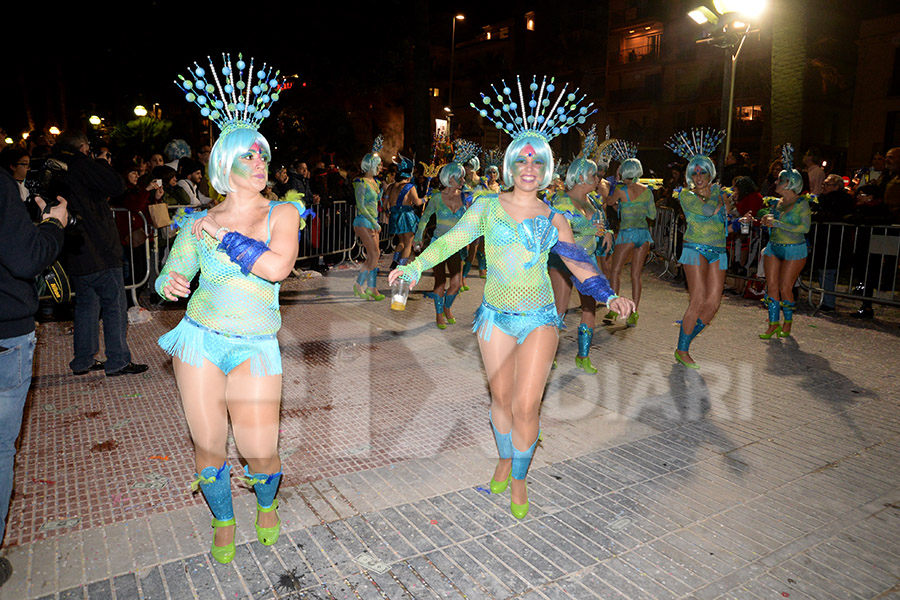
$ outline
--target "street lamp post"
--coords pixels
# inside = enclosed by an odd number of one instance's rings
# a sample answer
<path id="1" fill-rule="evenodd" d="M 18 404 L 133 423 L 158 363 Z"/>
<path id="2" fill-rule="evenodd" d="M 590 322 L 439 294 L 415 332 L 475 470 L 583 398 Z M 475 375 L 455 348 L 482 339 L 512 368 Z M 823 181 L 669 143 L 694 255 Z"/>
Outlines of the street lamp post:
<path id="1" fill-rule="evenodd" d="M 453 115 L 452 111 L 453 89 L 454 62 L 455 56 L 455 33 L 457 20 L 464 20 L 465 16 L 462 14 L 458 14 L 453 17 L 452 22 L 451 50 L 450 65 L 450 71 L 448 97 L 448 106 L 444 109 L 447 114 L 447 134 L 450 135 L 450 122 Z"/>
<path id="2" fill-rule="evenodd" d="M 726 134 L 724 147 L 719 160 L 718 171 L 722 171 L 726 159 L 731 149 L 732 124 L 733 120 L 736 65 L 745 40 L 750 33 L 759 32 L 741 19 L 755 19 L 761 14 L 765 7 L 766 0 L 714 0 L 713 4 L 717 12 L 710 11 L 706 6 L 698 6 L 687 15 L 706 30 L 706 35 L 696 42 L 710 44 L 727 50 L 723 74 L 723 96 L 722 101 L 724 113 L 722 117 Z"/>

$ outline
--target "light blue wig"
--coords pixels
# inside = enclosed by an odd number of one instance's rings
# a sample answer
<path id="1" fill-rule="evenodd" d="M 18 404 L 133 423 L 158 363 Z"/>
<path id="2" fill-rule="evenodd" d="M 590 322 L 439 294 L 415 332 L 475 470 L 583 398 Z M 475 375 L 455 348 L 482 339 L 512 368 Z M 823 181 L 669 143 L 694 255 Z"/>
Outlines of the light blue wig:
<path id="1" fill-rule="evenodd" d="M 442 168 L 439 174 L 439 179 L 442 185 L 449 188 L 451 185 L 451 180 L 455 179 L 460 186 L 465 181 L 465 168 L 460 164 L 451 162 Z"/>
<path id="2" fill-rule="evenodd" d="M 210 183 L 220 194 L 226 194 L 234 191 L 230 185 L 229 181 L 233 165 L 239 156 L 247 152 L 254 144 L 258 145 L 267 164 L 272 156 L 269 144 L 264 136 L 254 129 L 246 128 L 239 128 L 230 131 L 221 136 L 214 145 L 211 151 L 208 168 Z"/>
<path id="3" fill-rule="evenodd" d="M 514 187 L 515 163 L 522 149 L 530 144 L 536 151 L 535 159 L 541 160 L 544 164 L 541 180 L 538 189 L 546 189 L 552 181 L 554 174 L 554 165 L 552 152 L 548 143 L 544 138 L 534 135 L 523 135 L 511 142 L 505 152 L 503 162 L 503 181 L 506 187 Z"/>
<path id="4" fill-rule="evenodd" d="M 360 164 L 360 168 L 363 174 L 377 174 L 378 169 L 382 162 L 381 158 L 378 154 L 373 152 L 374 153 L 369 153 L 364 156 Z"/>
<path id="5" fill-rule="evenodd" d="M 618 170 L 618 174 L 622 181 L 635 181 L 641 177 L 643 173 L 642 163 L 637 158 L 629 158 L 622 162 Z"/>
<path id="6" fill-rule="evenodd" d="M 692 175 L 697 171 L 708 174 L 711 182 L 716 178 L 716 169 L 712 160 L 708 156 L 698 154 L 691 158 L 687 165 L 685 175 L 685 179 L 688 186 L 692 186 Z"/>
<path id="7" fill-rule="evenodd" d="M 781 170 L 778 176 L 778 183 L 784 183 L 787 188 L 797 194 L 801 193 L 803 189 L 803 181 L 801 173 L 795 169 L 788 170 Z"/>
<path id="8" fill-rule="evenodd" d="M 474 171 L 477 173 L 481 167 L 479 158 L 477 156 L 473 156 L 466 164 Z"/>
<path id="9" fill-rule="evenodd" d="M 485 169 L 485 173 L 486 175 L 489 173 L 494 172 L 497 176 L 499 180 L 500 172 L 499 167 L 496 165 L 490 165 Z"/>
<path id="10" fill-rule="evenodd" d="M 570 189 L 579 184 L 589 182 L 590 178 L 597 174 L 598 170 L 597 164 L 588 159 L 580 158 L 573 161 L 569 167 L 565 179 L 566 187 Z"/>

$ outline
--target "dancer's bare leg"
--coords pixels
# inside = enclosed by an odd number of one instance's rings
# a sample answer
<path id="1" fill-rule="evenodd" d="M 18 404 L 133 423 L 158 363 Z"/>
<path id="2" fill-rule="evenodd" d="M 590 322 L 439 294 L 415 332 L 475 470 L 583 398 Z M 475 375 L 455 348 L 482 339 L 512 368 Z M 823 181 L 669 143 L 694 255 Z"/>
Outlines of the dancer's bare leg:
<path id="1" fill-rule="evenodd" d="M 494 327 L 490 341 L 485 341 L 479 336 L 478 341 L 490 387 L 491 397 L 491 416 L 494 426 L 502 434 L 509 433 L 512 427 L 512 398 L 514 391 L 516 369 L 515 360 L 515 355 L 517 343 L 515 338 L 505 334 L 498 328 Z M 509 476 L 511 469 L 511 458 L 499 460 L 495 470 L 494 481 L 505 481 Z"/>
<path id="2" fill-rule="evenodd" d="M 707 288 L 706 274 L 710 267 L 705 258 L 700 256 L 700 265 L 682 265 L 688 285 L 689 297 L 689 305 L 683 317 L 681 327 L 685 334 L 691 333 L 701 312 L 702 307 L 707 295 Z M 688 363 L 695 363 L 687 351 L 676 350 L 681 357 Z M 714 264 L 715 269 L 719 267 Z"/>
<path id="3" fill-rule="evenodd" d="M 615 246 L 615 252 L 613 255 L 610 281 L 610 285 L 617 295 L 620 289 L 621 276 L 624 265 L 628 258 L 632 253 L 634 247 L 634 243 L 623 243 Z"/>
<path id="4" fill-rule="evenodd" d="M 195 450 L 195 465 L 197 474 L 207 467 L 220 468 L 225 461 L 227 433 L 227 412 L 225 396 L 226 384 L 226 375 L 217 367 L 205 359 L 201 367 L 196 367 L 182 361 L 177 357 L 173 357 L 173 367 L 176 380 Z M 227 546 L 234 538 L 234 526 L 216 528 L 214 545 L 219 546 Z"/>
<path id="5" fill-rule="evenodd" d="M 646 243 L 635 249 L 631 263 L 631 282 L 632 296 L 635 306 L 635 312 L 637 312 L 641 296 L 642 288 L 641 278 L 644 265 L 650 249 L 650 244 Z"/>
<path id="6" fill-rule="evenodd" d="M 447 286 L 446 294 L 453 296 L 459 293 L 462 282 L 461 272 L 462 268 L 462 262 L 458 253 L 456 253 L 446 260 L 445 263 L 449 272 L 449 282 Z M 445 305 L 444 313 L 449 320 L 454 318 L 450 308 Z"/>
<path id="7" fill-rule="evenodd" d="M 252 377 L 249 359 L 231 371 L 226 378 L 225 397 L 232 424 L 235 442 L 238 450 L 248 463 L 251 473 L 261 473 L 272 474 L 280 472 L 281 464 L 277 451 L 282 378 L 282 374 Z M 270 527 L 277 524 L 278 518 L 276 511 L 260 513 L 258 522 L 261 527 Z"/>
<path id="8" fill-rule="evenodd" d="M 781 299 L 787 302 L 794 302 L 793 287 L 804 267 L 807 259 L 806 258 L 798 260 L 787 260 L 783 261 L 779 278 Z M 782 327 L 784 333 L 790 333 L 792 326 L 792 322 L 785 322 Z"/>

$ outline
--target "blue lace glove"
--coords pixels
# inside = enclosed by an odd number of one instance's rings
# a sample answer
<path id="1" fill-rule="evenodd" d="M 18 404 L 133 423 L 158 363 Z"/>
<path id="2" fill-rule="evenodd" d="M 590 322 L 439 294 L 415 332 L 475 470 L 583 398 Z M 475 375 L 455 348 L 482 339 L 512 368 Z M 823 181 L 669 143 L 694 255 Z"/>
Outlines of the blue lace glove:
<path id="1" fill-rule="evenodd" d="M 240 266 L 242 274 L 246 275 L 250 273 L 254 264 L 263 253 L 269 250 L 268 246 L 263 242 L 233 231 L 225 234 L 217 249 L 226 253 L 231 261 Z"/>

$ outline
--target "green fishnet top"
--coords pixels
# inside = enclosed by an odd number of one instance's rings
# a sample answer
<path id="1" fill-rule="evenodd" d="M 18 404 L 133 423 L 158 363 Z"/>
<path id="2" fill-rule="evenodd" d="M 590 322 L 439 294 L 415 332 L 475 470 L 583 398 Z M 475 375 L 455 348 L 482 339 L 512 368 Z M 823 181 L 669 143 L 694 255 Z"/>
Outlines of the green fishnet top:
<path id="1" fill-rule="evenodd" d="M 431 268 L 479 237 L 484 236 L 488 267 L 483 300 L 501 311 L 521 313 L 539 309 L 554 303 L 554 297 L 547 269 L 547 256 L 560 237 L 554 221 L 542 216 L 517 223 L 503 208 L 496 193 L 489 193 L 480 196 L 450 231 L 436 240 L 410 264 L 399 269 L 410 279 L 420 282 L 422 272 Z M 563 261 L 577 279 L 583 281 L 597 274 L 576 261 L 563 257 Z M 551 209 L 551 219 L 555 215 Z"/>
<path id="2" fill-rule="evenodd" d="M 354 189 L 357 211 L 357 216 L 361 216 L 371 223 L 372 228 L 380 229 L 378 222 L 378 207 L 379 193 L 377 186 L 373 188 L 369 180 L 361 178 L 355 178 L 352 184 Z"/>
<path id="3" fill-rule="evenodd" d="M 597 229 L 592 221 L 597 219 L 602 226 L 606 230 L 606 221 L 602 211 L 597 208 L 602 203 L 602 197 L 595 192 L 590 192 L 587 196 L 587 204 L 592 207 L 592 215 L 588 218 L 576 207 L 572 198 L 566 192 L 560 191 L 547 198 L 550 206 L 565 215 L 573 231 L 575 243 L 586 251 L 589 255 L 593 255 L 597 247 Z"/>
<path id="4" fill-rule="evenodd" d="M 811 220 L 811 209 L 809 203 L 809 196 L 804 195 L 799 197 L 791 208 L 784 212 L 780 210 L 782 200 L 777 198 L 765 198 L 770 209 L 768 212 L 775 217 L 769 229 L 771 242 L 777 244 L 794 244 L 806 242 L 805 234 L 809 232 Z"/>
<path id="5" fill-rule="evenodd" d="M 711 188 L 711 196 L 707 201 L 688 189 L 682 189 L 678 196 L 687 222 L 687 226 L 683 242 L 709 246 L 719 248 L 725 247 L 726 233 L 726 209 L 724 205 L 726 195 L 716 183 Z M 721 198 L 723 205 L 717 209 L 717 205 Z"/>
<path id="6" fill-rule="evenodd" d="M 652 191 L 648 186 L 638 197 L 633 200 L 629 199 L 627 186 L 624 186 L 624 191 L 626 198 L 626 202 L 618 201 L 618 211 L 620 219 L 620 231 L 626 229 L 648 229 L 647 219 L 653 220 L 656 219 L 657 215 L 655 200 Z"/>
<path id="7" fill-rule="evenodd" d="M 422 216 L 419 220 L 419 225 L 413 241 L 417 243 L 421 242 L 428 223 L 431 216 L 435 214 L 436 220 L 436 226 L 434 231 L 433 238 L 436 239 L 448 232 L 458 221 L 465 212 L 465 201 L 461 199 L 462 201 L 460 208 L 454 212 L 444 203 L 442 194 L 440 190 L 434 190 L 430 193 L 429 198 Z"/>
<path id="8" fill-rule="evenodd" d="M 240 335 L 259 335 L 276 333 L 281 328 L 281 318 L 278 299 L 280 284 L 268 281 L 253 274 L 243 275 L 238 265 L 231 262 L 226 253 L 217 250 L 219 242 L 211 236 L 205 234 L 199 242 L 191 232 L 193 221 L 207 215 L 205 210 L 184 215 L 184 220 L 179 222 L 180 229 L 168 258 L 155 283 L 156 292 L 162 297 L 162 289 L 168 281 L 170 272 L 176 272 L 185 276 L 189 281 L 200 271 L 199 286 L 191 295 L 185 315 L 196 322 L 221 333 Z M 271 208 L 280 204 L 293 204 L 282 202 L 270 202 Z"/>

